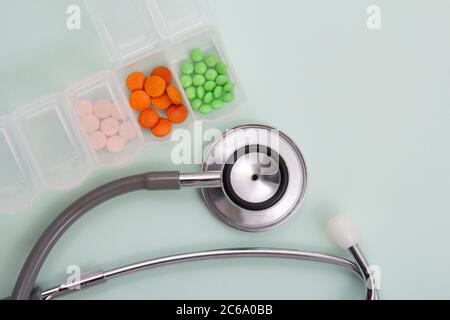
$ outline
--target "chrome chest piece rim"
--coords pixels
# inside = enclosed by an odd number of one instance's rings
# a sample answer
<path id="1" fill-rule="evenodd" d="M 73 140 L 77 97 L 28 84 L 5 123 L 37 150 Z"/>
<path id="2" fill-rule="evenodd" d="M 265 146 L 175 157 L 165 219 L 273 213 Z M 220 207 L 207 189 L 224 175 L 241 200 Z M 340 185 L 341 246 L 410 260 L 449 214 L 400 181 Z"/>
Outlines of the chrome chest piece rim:
<path id="1" fill-rule="evenodd" d="M 204 155 L 203 172 L 222 172 L 222 188 L 203 189 L 203 196 L 210 210 L 223 222 L 237 229 L 250 232 L 260 232 L 270 230 L 283 223 L 296 213 L 304 198 L 307 186 L 307 172 L 305 160 L 299 148 L 288 136 L 270 127 L 258 125 L 246 125 L 229 131 L 209 146 Z"/>

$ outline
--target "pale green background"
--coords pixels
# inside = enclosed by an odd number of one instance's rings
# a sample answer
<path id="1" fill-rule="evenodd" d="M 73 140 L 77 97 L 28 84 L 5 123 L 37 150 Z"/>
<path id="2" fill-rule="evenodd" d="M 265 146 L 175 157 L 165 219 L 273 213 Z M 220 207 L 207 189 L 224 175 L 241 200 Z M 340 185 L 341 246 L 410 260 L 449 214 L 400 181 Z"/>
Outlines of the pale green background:
<path id="1" fill-rule="evenodd" d="M 395 0 L 307 1 L 211 0 L 213 21 L 221 30 L 229 53 L 248 95 L 248 101 L 236 115 L 213 124 L 223 130 L 249 121 L 277 126 L 293 137 L 303 149 L 309 165 L 310 185 L 305 203 L 296 218 L 275 231 L 254 235 L 233 230 L 220 223 L 208 212 L 196 191 L 157 194 L 139 193 L 113 201 L 95 210 L 67 233 L 49 258 L 39 278 L 39 284 L 47 288 L 64 279 L 66 267 L 71 264 L 81 265 L 84 271 L 113 267 L 143 259 L 188 251 L 226 247 L 267 246 L 314 250 L 343 254 L 328 238 L 324 229 L 327 218 L 342 212 L 353 214 L 362 234 L 362 245 L 371 261 L 382 268 L 384 299 L 450 298 L 450 279 L 446 275 L 450 267 L 450 150 L 450 0 L 419 1 Z M 65 29 L 66 7 L 81 0 L 17 0 L 4 2 L 0 14 L 0 114 L 10 113 L 18 106 L 48 93 L 62 90 L 69 84 L 111 65 L 83 6 L 82 31 L 71 32 Z M 300 262 L 241 260 L 198 263 L 140 273 L 73 296 L 82 299 L 149 298 L 302 299 L 307 298 L 358 299 L 362 293 L 360 283 L 351 275 L 331 267 Z M 0 215 L 0 296 L 8 295 L 27 254 L 47 225 L 71 202 L 94 187 L 118 177 L 150 170 L 192 170 L 197 168 L 173 166 L 169 161 L 170 145 L 149 148 L 125 169 L 96 171 L 80 189 L 65 193 L 50 192 L 38 198 L 31 209 L 20 215 Z M 383 11 L 383 30 L 368 32 L 365 23 L 368 4 L 379 4 Z"/>

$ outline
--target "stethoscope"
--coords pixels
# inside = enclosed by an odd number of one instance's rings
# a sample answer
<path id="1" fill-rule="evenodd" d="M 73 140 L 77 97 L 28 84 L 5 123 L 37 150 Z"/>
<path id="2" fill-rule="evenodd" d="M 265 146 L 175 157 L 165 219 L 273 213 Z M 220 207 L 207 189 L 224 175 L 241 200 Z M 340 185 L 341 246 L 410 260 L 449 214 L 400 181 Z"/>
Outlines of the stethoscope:
<path id="1" fill-rule="evenodd" d="M 184 254 L 149 260 L 107 271 L 98 271 L 85 274 L 78 280 L 45 290 L 35 287 L 35 281 L 44 262 L 58 240 L 78 219 L 95 207 L 111 199 L 124 194 L 141 190 L 178 190 L 188 187 L 201 189 L 205 201 L 210 210 L 223 222 L 234 228 L 249 232 L 260 232 L 272 229 L 280 225 L 290 218 L 299 208 L 304 198 L 307 185 L 307 171 L 304 158 L 300 150 L 288 136 L 270 127 L 258 125 L 247 125 L 230 130 L 210 145 L 205 152 L 201 173 L 189 174 L 181 174 L 177 172 L 155 172 L 124 178 L 105 185 L 87 194 L 73 204 L 56 218 L 37 242 L 26 260 L 17 281 L 11 298 L 21 300 L 49 300 L 136 272 L 176 264 L 215 259 L 234 258 L 271 258 L 305 260 L 335 265 L 353 272 L 363 280 L 366 288 L 366 299 L 371 300 L 378 300 L 375 278 L 368 263 L 359 247 L 356 230 L 348 216 L 339 216 L 330 221 L 327 228 L 328 232 L 338 245 L 350 252 L 354 260 L 319 253 L 282 249 L 249 248 L 208 251 Z"/>

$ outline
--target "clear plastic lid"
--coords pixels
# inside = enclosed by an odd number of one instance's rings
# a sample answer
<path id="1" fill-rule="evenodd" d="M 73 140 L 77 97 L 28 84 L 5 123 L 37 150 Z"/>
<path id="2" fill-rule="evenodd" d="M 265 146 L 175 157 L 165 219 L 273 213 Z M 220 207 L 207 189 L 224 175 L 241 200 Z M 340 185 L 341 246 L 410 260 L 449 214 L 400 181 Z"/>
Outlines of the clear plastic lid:
<path id="1" fill-rule="evenodd" d="M 148 50 L 154 49 L 165 39 L 169 39 L 198 27 L 206 23 L 209 17 L 208 5 L 206 0 L 84 0 L 103 43 L 110 57 L 114 61 L 124 60 Z"/>
<path id="2" fill-rule="evenodd" d="M 28 207 L 33 199 L 39 194 L 39 186 L 25 155 L 23 145 L 20 141 L 14 128 L 12 117 L 0 117 L 0 157 L 2 164 L 0 168 L 0 213 L 11 213 L 18 212 Z"/>
<path id="3" fill-rule="evenodd" d="M 34 170 L 42 182 L 48 189 L 59 190 L 65 190 L 78 186 L 89 174 L 93 167 L 92 162 L 87 149 L 68 109 L 67 101 L 62 94 L 55 94 L 18 109 L 13 115 L 14 122 L 29 160 Z"/>

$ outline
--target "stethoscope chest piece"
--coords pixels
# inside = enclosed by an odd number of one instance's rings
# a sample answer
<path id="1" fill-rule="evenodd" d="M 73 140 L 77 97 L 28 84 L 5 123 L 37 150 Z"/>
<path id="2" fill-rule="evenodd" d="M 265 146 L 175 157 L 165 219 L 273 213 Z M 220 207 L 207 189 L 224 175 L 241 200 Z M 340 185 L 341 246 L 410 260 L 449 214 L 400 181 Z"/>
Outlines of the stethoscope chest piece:
<path id="1" fill-rule="evenodd" d="M 305 161 L 301 152 L 294 142 L 284 134 L 272 128 L 259 125 L 246 125 L 229 131 L 209 146 L 204 156 L 203 172 L 222 172 L 222 188 L 203 189 L 203 196 L 210 210 L 220 219 L 227 224 L 240 230 L 251 232 L 260 232 L 272 229 L 283 223 L 297 211 L 305 195 L 307 184 L 307 171 Z"/>

